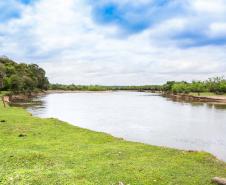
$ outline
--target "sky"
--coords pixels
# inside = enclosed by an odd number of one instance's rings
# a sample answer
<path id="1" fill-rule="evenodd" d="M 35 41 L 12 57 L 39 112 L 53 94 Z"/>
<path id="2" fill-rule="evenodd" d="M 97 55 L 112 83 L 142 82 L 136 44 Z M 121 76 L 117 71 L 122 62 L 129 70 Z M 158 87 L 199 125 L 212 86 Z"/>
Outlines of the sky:
<path id="1" fill-rule="evenodd" d="M 117 85 L 130 85 L 161 84 L 170 80 L 204 80 L 210 77 L 226 75 L 226 0 L 0 0 L 0 54 L 8 57 L 19 62 L 30 63 L 36 63 L 45 69 L 51 83 Z"/>

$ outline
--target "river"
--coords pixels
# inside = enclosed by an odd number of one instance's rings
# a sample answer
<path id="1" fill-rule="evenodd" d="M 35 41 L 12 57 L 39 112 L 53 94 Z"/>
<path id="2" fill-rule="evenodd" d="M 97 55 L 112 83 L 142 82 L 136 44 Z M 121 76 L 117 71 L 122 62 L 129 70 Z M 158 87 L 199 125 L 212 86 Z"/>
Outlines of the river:
<path id="1" fill-rule="evenodd" d="M 164 97 L 154 94 L 142 92 L 97 92 L 93 93 L 87 92 L 81 92 L 79 93 L 60 93 L 50 94 L 37 98 L 42 104 L 28 107 L 28 111 L 34 115 L 45 118 L 54 117 L 80 127 L 102 132 L 108 133 L 114 136 L 126 139 L 126 140 L 140 142 L 154 145 L 171 147 L 180 149 L 204 151 L 211 153 L 226 162 L 226 106 L 217 106 L 199 103 L 176 102 Z"/>

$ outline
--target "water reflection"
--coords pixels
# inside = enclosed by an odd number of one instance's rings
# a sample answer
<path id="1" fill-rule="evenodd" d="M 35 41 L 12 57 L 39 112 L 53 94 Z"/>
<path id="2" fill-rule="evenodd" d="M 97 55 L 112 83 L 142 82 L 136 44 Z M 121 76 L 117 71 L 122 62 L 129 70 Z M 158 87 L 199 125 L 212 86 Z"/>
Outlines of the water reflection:
<path id="1" fill-rule="evenodd" d="M 77 93 L 51 94 L 37 99 L 38 104 L 29 105 L 28 110 L 34 115 L 42 117 L 55 117 L 81 127 L 97 131 L 105 132 L 124 139 L 162 146 L 166 146 L 183 149 L 207 151 L 226 161 L 226 105 L 211 104 L 196 102 L 177 101 L 154 94 L 139 92 L 111 92 L 107 93 Z"/>

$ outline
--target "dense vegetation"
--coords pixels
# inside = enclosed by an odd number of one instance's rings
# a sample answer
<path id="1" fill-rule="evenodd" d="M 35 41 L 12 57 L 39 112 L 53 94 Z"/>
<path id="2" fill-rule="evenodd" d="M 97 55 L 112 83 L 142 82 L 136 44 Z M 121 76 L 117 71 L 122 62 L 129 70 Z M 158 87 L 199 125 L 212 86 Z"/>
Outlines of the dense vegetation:
<path id="1" fill-rule="evenodd" d="M 135 86 L 110 86 L 92 85 L 78 85 L 70 84 L 72 85 L 55 84 L 50 84 L 49 86 L 49 90 L 69 90 L 74 91 L 72 90 L 94 91 L 102 91 L 113 90 L 111 91 L 117 90 L 121 90 L 142 91 L 147 90 L 152 91 L 156 91 L 160 90 L 162 86 L 158 85 L 153 85 Z"/>
<path id="2" fill-rule="evenodd" d="M 0 57 L 0 90 L 9 90 L 15 92 L 31 92 L 37 90 L 47 90 L 49 83 L 47 78 L 45 75 L 45 71 L 37 65 L 35 64 L 29 64 L 21 63 L 19 64 L 11 60 L 6 57 Z"/>
<path id="3" fill-rule="evenodd" d="M 189 93 L 193 92 L 194 93 L 209 92 L 217 94 L 222 94 L 226 93 L 226 80 L 222 77 L 214 77 L 216 78 L 211 78 L 205 81 L 194 81 L 190 83 L 184 81 L 180 82 L 173 82 L 175 81 L 167 82 L 164 86 L 163 84 L 162 90 L 167 92 L 178 93 Z"/>
<path id="4" fill-rule="evenodd" d="M 117 185 L 121 182 L 126 185 L 130 184 L 133 185 L 171 185 L 211 185 L 211 178 L 215 176 L 226 177 L 226 165 L 209 154 L 202 152 L 189 152 L 163 147 L 159 147 L 125 141 L 103 133 L 99 133 L 76 127 L 65 123 L 55 119 L 44 119 L 33 117 L 23 109 L 10 107 L 11 108 L 3 108 L 1 101 L 0 104 L 0 184 L 8 185 L 12 184 L 28 184 L 47 185 L 55 184 L 98 185 Z"/>
<path id="5" fill-rule="evenodd" d="M 216 78 L 211 78 L 205 81 L 192 81 L 191 83 L 183 81 L 182 82 L 170 81 L 163 85 L 154 85 L 134 86 L 106 86 L 92 85 L 88 86 L 82 85 L 75 85 L 73 84 L 69 85 L 55 84 L 51 84 L 49 87 L 50 90 L 77 90 L 96 91 L 117 90 L 124 90 L 145 91 L 158 91 L 172 93 L 192 93 L 211 92 L 217 94 L 222 94 L 226 93 L 226 80 L 222 77 L 214 77 Z"/>

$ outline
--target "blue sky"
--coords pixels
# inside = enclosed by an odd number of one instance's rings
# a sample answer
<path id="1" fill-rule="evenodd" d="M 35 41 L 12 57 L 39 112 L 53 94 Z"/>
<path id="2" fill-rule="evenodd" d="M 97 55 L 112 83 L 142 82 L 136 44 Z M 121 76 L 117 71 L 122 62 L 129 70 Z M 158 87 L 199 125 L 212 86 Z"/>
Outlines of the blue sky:
<path id="1" fill-rule="evenodd" d="M 226 75 L 226 0 L 127 0 L 69 0 L 65 1 L 59 0 L 2 0 L 0 4 L 0 55 L 5 55 L 21 62 L 37 63 L 46 69 L 51 82 L 86 84 L 101 84 L 112 85 L 116 84 L 123 85 L 161 83 L 167 80 L 180 80 L 203 79 L 214 76 Z"/>
<path id="2" fill-rule="evenodd" d="M 13 18 L 19 18 L 18 15 L 20 15 L 20 14 L 22 10 L 23 9 L 21 9 L 23 5 L 28 5 L 32 3 L 33 2 L 35 1 L 32 0 L 4 0 L 0 2 L 1 14 L 2 18 L 3 17 L 5 18 L 1 20 L 3 21 L 7 21 Z"/>
<path id="3" fill-rule="evenodd" d="M 177 3 L 170 0 L 164 0 L 146 1 L 138 3 L 133 3 L 126 1 L 123 3 L 119 3 L 119 1 L 103 1 L 99 0 L 92 3 L 92 14 L 93 18 L 97 23 L 106 25 L 110 24 L 114 24 L 121 28 L 126 34 L 131 34 L 140 32 L 147 29 L 160 22 L 167 18 L 171 17 L 180 13 L 183 14 L 184 7 L 183 6 L 184 4 L 178 1 Z"/>

